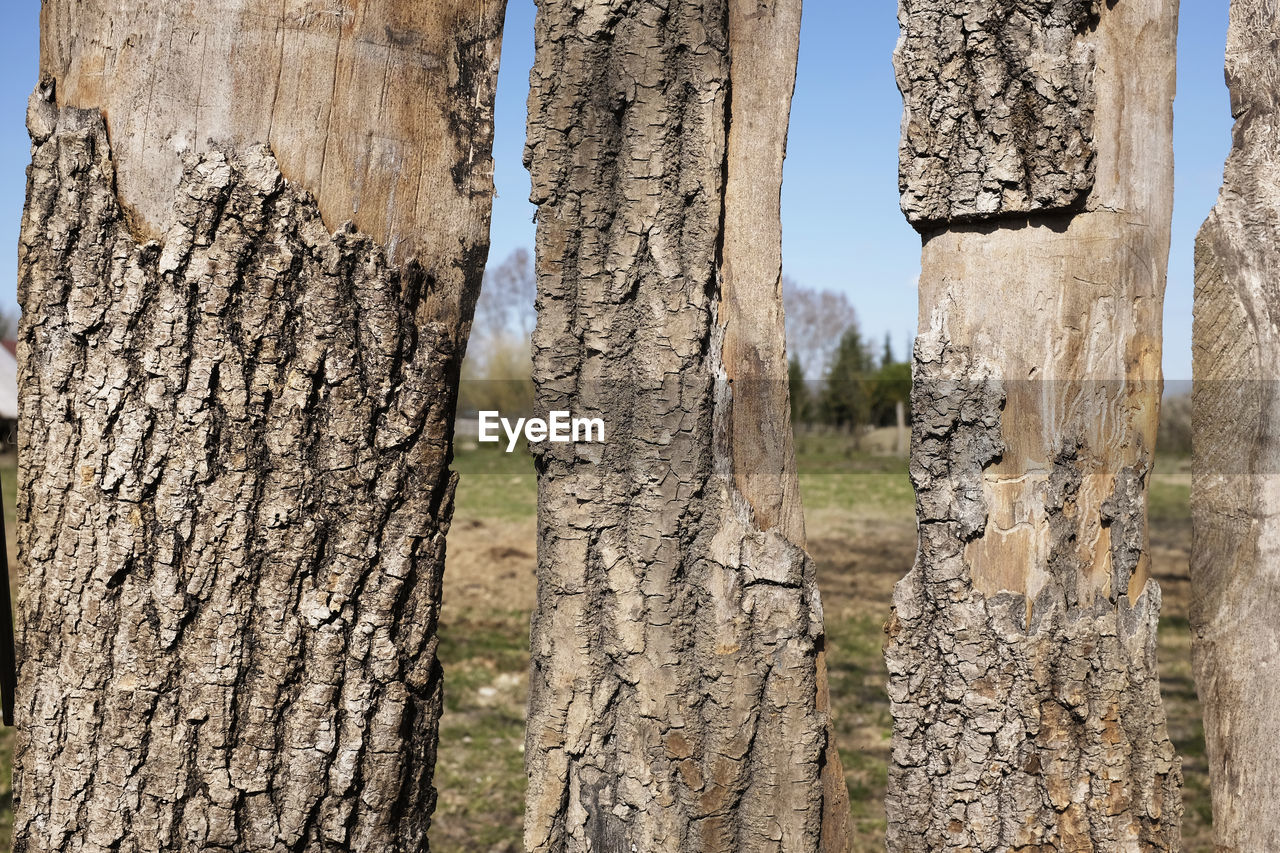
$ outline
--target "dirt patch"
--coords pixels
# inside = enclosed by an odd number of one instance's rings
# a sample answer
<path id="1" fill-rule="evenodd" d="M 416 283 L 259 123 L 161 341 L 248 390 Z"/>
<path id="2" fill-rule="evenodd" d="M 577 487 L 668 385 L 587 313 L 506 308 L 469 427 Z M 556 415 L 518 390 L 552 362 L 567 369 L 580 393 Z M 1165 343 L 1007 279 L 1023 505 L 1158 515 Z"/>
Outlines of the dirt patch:
<path id="1" fill-rule="evenodd" d="M 536 602 L 534 521 L 494 521 L 463 518 L 456 521 L 450 534 L 441 653 L 446 672 L 446 698 L 436 783 L 441 795 L 432 836 L 433 850 L 492 853 L 519 850 L 523 807 L 523 726 L 527 688 L 528 614 Z M 894 584 L 909 570 L 915 555 L 915 524 L 908 518 L 892 519 L 833 508 L 808 512 L 809 549 L 817 561 L 827 627 L 833 710 L 851 801 L 855 853 L 878 853 L 884 849 L 884 795 L 892 724 L 885 689 L 887 678 L 881 650 Z M 1188 853 L 1211 850 L 1211 818 L 1200 713 L 1191 674 L 1188 605 L 1189 523 L 1178 514 L 1154 519 L 1151 525 L 1152 571 L 1163 588 L 1164 604 L 1159 640 L 1161 678 L 1171 737 L 1184 761 L 1184 839 Z"/>
<path id="2" fill-rule="evenodd" d="M 432 849 L 444 853 L 515 853 L 520 850 L 525 782 L 523 763 L 525 709 L 528 690 L 528 618 L 536 600 L 534 519 L 516 521 L 468 518 L 463 507 L 449 534 L 439 652 L 445 675 L 445 712 L 442 718 L 435 781 L 439 797 L 431 831 Z"/>
<path id="3" fill-rule="evenodd" d="M 464 518 L 455 520 L 448 535 L 447 560 L 444 583 L 444 614 L 447 621 L 450 611 L 517 610 L 530 613 L 536 601 L 536 533 L 533 519 L 516 521 Z"/>

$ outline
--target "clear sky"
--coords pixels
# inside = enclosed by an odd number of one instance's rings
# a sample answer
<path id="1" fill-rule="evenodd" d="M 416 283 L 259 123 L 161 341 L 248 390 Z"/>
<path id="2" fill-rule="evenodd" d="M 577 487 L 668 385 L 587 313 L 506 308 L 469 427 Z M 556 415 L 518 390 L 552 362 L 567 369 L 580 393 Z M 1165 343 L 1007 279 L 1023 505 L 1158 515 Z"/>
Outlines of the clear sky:
<path id="1" fill-rule="evenodd" d="M 898 210 L 896 168 L 901 101 L 893 80 L 890 57 L 897 37 L 896 4 L 889 0 L 805 0 L 800 59 L 783 190 L 784 268 L 803 285 L 846 291 L 859 313 L 864 333 L 875 341 L 889 331 L 899 358 L 916 322 L 919 241 Z M 1192 240 L 1215 199 L 1231 137 L 1229 106 L 1222 71 L 1228 0 L 1183 0 L 1179 42 L 1178 95 L 1175 107 L 1176 188 L 1172 252 L 1165 312 L 1165 374 L 1172 381 L 1191 377 Z M 26 100 L 36 81 L 38 0 L 8 0 L 7 26 L 0 32 L 0 242 L 0 307 L 15 305 L 16 245 L 30 151 L 24 125 Z M 496 175 L 498 194 L 494 208 L 491 260 L 499 263 L 513 248 L 533 246 L 532 206 L 527 202 L 529 178 L 521 163 L 529 69 L 532 63 L 533 0 L 509 0 L 497 104 Z"/>

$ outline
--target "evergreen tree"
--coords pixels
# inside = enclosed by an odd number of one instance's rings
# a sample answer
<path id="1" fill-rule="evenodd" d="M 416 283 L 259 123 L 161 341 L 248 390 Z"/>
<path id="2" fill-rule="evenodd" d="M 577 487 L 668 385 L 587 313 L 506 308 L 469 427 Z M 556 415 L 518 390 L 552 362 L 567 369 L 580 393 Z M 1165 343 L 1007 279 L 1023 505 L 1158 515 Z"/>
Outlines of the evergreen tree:
<path id="1" fill-rule="evenodd" d="M 827 376 L 822 401 L 823 416 L 828 423 L 848 429 L 854 429 L 869 422 L 871 405 L 870 382 L 873 360 L 864 343 L 857 325 L 851 325 L 842 336 Z"/>
<path id="2" fill-rule="evenodd" d="M 874 375 L 870 390 L 871 398 L 871 422 L 878 426 L 893 426 L 896 422 L 896 407 L 899 402 L 906 404 L 909 413 L 911 385 L 911 365 L 907 362 L 899 362 L 889 361 L 881 365 Z"/>
<path id="3" fill-rule="evenodd" d="M 809 391 L 805 383 L 803 366 L 798 356 L 794 354 L 790 358 L 788 364 L 788 376 L 791 419 L 793 426 L 809 421 L 810 409 Z"/>

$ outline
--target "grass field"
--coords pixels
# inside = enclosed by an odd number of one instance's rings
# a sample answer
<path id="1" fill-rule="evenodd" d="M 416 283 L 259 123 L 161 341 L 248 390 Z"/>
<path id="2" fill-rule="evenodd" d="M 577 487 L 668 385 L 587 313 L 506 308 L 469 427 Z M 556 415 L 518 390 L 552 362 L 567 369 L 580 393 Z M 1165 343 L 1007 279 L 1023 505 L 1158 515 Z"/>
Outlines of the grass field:
<path id="1" fill-rule="evenodd" d="M 534 603 L 536 481 L 529 455 L 461 444 L 455 465 L 461 476 L 450 543 L 440 652 L 446 673 L 446 712 L 442 722 L 436 785 L 440 793 L 431 846 L 441 853 L 508 853 L 519 850 L 523 789 L 523 723 L 527 681 L 528 615 Z M 893 584 L 908 570 L 915 553 L 913 499 L 903 459 L 858 454 L 844 439 L 804 435 L 797 444 L 810 548 L 819 566 L 829 642 L 832 699 L 850 794 L 856 852 L 883 851 L 883 801 L 891 726 L 880 647 Z M 1153 568 L 1164 589 L 1164 614 L 1159 635 L 1162 684 L 1172 737 L 1184 762 L 1186 851 L 1210 851 L 1208 794 L 1202 728 L 1191 675 L 1188 628 L 1189 478 L 1185 464 L 1161 463 L 1152 479 L 1150 506 Z M 11 822 L 9 774 L 13 730 L 0 731 L 0 850 L 7 850 Z M 0 483 L 4 487 L 6 523 L 12 531 L 13 457 L 0 458 Z"/>
<path id="2" fill-rule="evenodd" d="M 526 691 L 528 613 L 534 603 L 536 481 L 528 455 L 462 446 L 455 465 L 461 474 L 454 525 L 450 535 L 441 653 L 446 673 L 447 711 L 442 723 L 437 784 L 441 797 L 432 833 L 433 849 L 446 853 L 518 851 L 523 789 L 523 716 Z M 801 436 L 797 448 L 810 551 L 818 562 L 828 636 L 832 700 L 851 802 L 855 853 L 882 851 L 885 823 L 883 807 L 891 727 L 881 647 L 893 586 L 911 566 L 915 547 L 914 500 L 903 458 L 861 455 L 843 437 Z M 1186 460 L 1162 460 L 1152 478 L 1149 500 L 1153 569 L 1164 590 L 1164 612 L 1159 635 L 1161 674 L 1171 736 L 1184 761 L 1184 836 L 1188 853 L 1212 850 L 1203 732 L 1191 672 L 1188 625 L 1189 475 Z"/>

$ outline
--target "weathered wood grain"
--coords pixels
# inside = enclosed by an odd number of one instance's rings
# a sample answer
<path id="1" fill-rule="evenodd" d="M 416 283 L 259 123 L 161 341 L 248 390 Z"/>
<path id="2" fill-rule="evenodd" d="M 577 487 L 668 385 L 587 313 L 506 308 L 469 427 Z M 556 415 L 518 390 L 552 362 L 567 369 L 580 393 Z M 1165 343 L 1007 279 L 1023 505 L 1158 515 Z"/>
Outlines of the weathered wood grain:
<path id="1" fill-rule="evenodd" d="M 917 494 L 920 544 L 916 565 L 897 587 L 886 652 L 895 725 L 887 804 L 889 851 L 1180 850 L 1180 773 L 1161 707 L 1155 653 L 1160 588 L 1149 576 L 1145 506 L 1160 399 L 1160 326 L 1172 207 L 1172 110 L 1177 4 L 1166 0 L 1120 0 L 1101 9 L 1088 37 L 1092 53 L 1092 161 L 1087 165 L 1067 149 L 1038 149 L 1048 165 L 1091 188 L 1079 209 L 1036 213 L 994 207 L 983 224 L 943 223 L 924 234 L 913 400 L 915 416 L 911 471 Z M 1024 30 L 1019 55 L 1047 51 L 1041 66 L 1069 65 L 1078 43 L 1068 38 L 1042 44 Z M 978 104 L 987 95 L 960 74 L 935 81 Z M 1089 4 L 1030 4 L 1048 10 Z M 966 192 L 975 203 L 983 190 L 974 184 Z"/>
<path id="2" fill-rule="evenodd" d="M 1230 853 L 1280 848 L 1280 680 L 1280 546 L 1276 541 L 1280 508 L 1280 447 L 1274 426 L 1280 422 L 1280 338 L 1275 319 L 1280 303 L 1280 156 L 1279 62 L 1274 45 L 1280 36 L 1280 14 L 1274 4 L 1255 0 L 1232 0 L 1226 55 L 1226 74 L 1235 126 L 1219 199 L 1196 239 L 1193 339 L 1193 385 L 1192 592 L 1193 662 L 1203 714 L 1212 795 L 1215 850 Z"/>
<path id="3" fill-rule="evenodd" d="M 182 173 L 181 153 L 268 143 L 286 178 L 315 195 L 325 222 L 333 229 L 349 220 L 383 246 L 394 263 L 417 257 L 426 268 L 447 267 L 460 251 L 455 234 L 464 234 L 464 250 L 486 233 L 492 190 L 492 108 L 505 0 L 224 0 L 214 3 L 158 0 L 49 0 L 41 6 L 41 74 L 57 81 L 58 104 L 103 111 L 115 154 L 118 195 L 137 234 L 159 239 L 172 223 L 174 190 Z"/>

